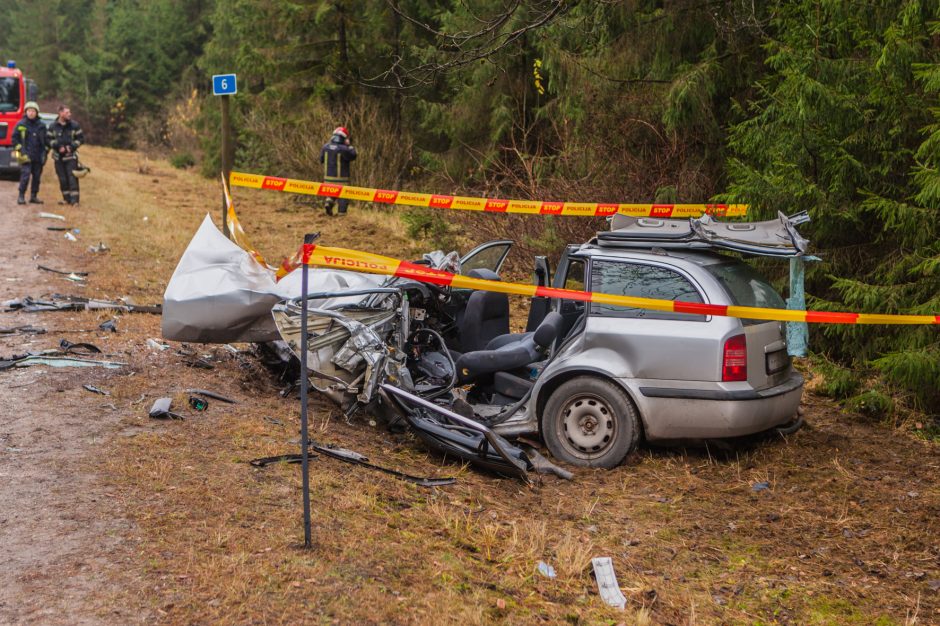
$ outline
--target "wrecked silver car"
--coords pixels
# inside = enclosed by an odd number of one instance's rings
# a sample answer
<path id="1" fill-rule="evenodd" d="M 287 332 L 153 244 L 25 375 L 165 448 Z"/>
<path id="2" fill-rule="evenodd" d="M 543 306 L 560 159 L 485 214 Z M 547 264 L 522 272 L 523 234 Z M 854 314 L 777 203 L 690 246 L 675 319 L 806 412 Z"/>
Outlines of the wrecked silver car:
<path id="1" fill-rule="evenodd" d="M 349 413 L 368 406 L 392 420 L 403 418 L 431 445 L 476 463 L 472 446 L 481 447 L 480 431 L 461 442 L 446 440 L 446 434 L 471 435 L 466 419 L 504 437 L 540 436 L 555 458 L 579 466 L 612 468 L 621 463 L 642 438 L 651 441 L 726 438 L 797 426 L 803 380 L 792 368 L 782 323 L 683 313 L 669 313 L 569 300 L 532 298 L 526 333 L 509 333 L 509 297 L 499 293 L 453 289 L 391 277 L 376 287 L 314 293 L 308 308 L 310 335 L 307 361 L 313 385 Z M 564 252 L 552 283 L 554 287 L 700 303 L 785 308 L 783 300 L 770 284 L 740 259 L 718 253 L 718 249 L 778 257 L 803 255 L 807 244 L 794 229 L 806 216 L 779 219 L 757 224 L 721 224 L 707 217 L 689 221 L 615 217 L 611 230 Z M 451 268 L 479 278 L 496 280 L 512 241 L 496 241 L 481 246 L 455 263 L 454 256 L 430 255 L 423 261 L 434 268 Z M 298 357 L 301 308 L 296 297 L 272 308 L 279 334 Z M 550 283 L 547 262 L 538 260 L 535 280 Z"/>

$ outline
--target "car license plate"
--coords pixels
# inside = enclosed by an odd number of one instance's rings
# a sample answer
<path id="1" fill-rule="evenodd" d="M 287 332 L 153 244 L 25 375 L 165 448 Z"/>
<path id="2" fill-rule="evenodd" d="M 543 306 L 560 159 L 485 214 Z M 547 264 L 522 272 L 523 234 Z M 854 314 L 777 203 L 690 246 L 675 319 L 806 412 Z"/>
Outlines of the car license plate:
<path id="1" fill-rule="evenodd" d="M 780 350 L 766 354 L 766 370 L 769 375 L 785 369 L 790 365 L 790 358 L 786 350 Z"/>

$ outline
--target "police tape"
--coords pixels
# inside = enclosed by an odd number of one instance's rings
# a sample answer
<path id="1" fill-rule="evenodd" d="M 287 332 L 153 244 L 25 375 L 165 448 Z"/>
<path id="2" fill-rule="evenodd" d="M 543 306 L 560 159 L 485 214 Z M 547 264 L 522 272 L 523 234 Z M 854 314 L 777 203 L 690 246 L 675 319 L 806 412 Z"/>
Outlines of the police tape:
<path id="1" fill-rule="evenodd" d="M 560 202 L 496 199 L 432 194 L 358 187 L 327 182 L 318 182 L 274 177 L 236 172 L 230 174 L 230 185 L 256 189 L 265 189 L 291 193 L 322 196 L 377 203 L 445 209 L 498 213 L 595 217 L 604 217 L 620 214 L 637 217 L 676 218 L 697 217 L 706 213 L 716 217 L 741 217 L 747 214 L 748 204 L 693 204 Z"/>
<path id="2" fill-rule="evenodd" d="M 481 279 L 451 273 L 408 262 L 369 253 L 312 244 L 302 246 L 295 257 L 301 263 L 323 267 L 386 275 L 449 287 L 487 291 L 531 297 L 559 298 L 601 304 L 668 312 L 776 321 L 843 324 L 940 325 L 940 315 L 903 315 L 791 310 L 683 302 L 556 288 Z"/>
<path id="3" fill-rule="evenodd" d="M 265 268 L 275 269 L 268 265 L 262 255 L 251 244 L 240 222 L 234 209 L 234 205 L 229 187 L 223 175 L 222 178 L 223 192 L 226 205 L 226 215 L 230 238 L 240 247 L 251 255 L 252 258 Z"/>

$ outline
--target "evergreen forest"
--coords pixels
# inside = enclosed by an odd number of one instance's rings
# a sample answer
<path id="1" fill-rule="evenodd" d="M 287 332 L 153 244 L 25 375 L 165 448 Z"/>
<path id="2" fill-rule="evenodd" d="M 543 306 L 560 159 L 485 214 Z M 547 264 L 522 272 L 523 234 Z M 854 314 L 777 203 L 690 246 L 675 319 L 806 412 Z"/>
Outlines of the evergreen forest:
<path id="1" fill-rule="evenodd" d="M 361 185 L 547 200 L 701 202 L 712 200 L 750 203 L 752 220 L 808 210 L 813 222 L 800 228 L 822 260 L 808 265 L 807 290 L 810 309 L 940 315 L 940 3 L 936 0 L 477 0 L 0 0 L 0 56 L 16 61 L 40 86 L 44 108 L 67 101 L 92 142 L 159 153 L 216 177 L 219 170 L 219 107 L 209 91 L 211 74 L 237 72 L 240 92 L 232 99 L 237 132 L 236 169 L 317 179 L 316 154 L 334 126 L 347 126 L 361 155 L 354 181 Z M 940 414 L 940 335 L 937 327 L 867 326 L 816 326 L 810 330 L 814 361 L 826 380 L 826 392 L 875 417 L 889 417 L 908 410 Z M 478 233 L 518 233 L 528 253 L 553 254 L 597 229 L 598 223 L 506 217 L 481 223 Z M 411 211 L 405 216 L 416 235 L 446 244 L 469 224 L 430 212 Z"/>

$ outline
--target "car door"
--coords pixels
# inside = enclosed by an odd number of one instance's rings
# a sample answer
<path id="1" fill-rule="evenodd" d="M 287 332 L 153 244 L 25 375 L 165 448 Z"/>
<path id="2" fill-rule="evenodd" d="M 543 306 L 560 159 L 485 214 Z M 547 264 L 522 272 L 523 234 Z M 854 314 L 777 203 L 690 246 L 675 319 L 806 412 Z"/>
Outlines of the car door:
<path id="1" fill-rule="evenodd" d="M 474 269 L 490 270 L 498 275 L 514 243 L 512 240 L 493 240 L 477 246 L 461 258 L 461 274 L 466 275 Z M 445 311 L 451 315 L 459 324 L 468 300 L 473 290 L 460 288 L 452 288 L 450 301 L 444 307 Z"/>
<path id="2" fill-rule="evenodd" d="M 587 263 L 586 258 L 573 254 L 579 246 L 569 246 L 563 254 L 553 280 L 552 287 L 582 291 L 586 289 L 586 273 Z M 581 301 L 560 299 L 555 299 L 552 304 L 552 310 L 556 311 L 562 316 L 563 322 L 559 337 L 566 337 L 568 333 L 585 311 L 585 303 Z"/>
<path id="3" fill-rule="evenodd" d="M 649 310 L 596 303 L 591 303 L 585 333 L 585 349 L 597 348 L 617 354 L 611 363 L 618 362 L 629 368 L 629 372 L 610 372 L 615 375 L 646 379 L 697 381 L 715 380 L 717 375 L 716 356 L 718 349 L 715 333 L 709 331 L 710 316 Z M 676 267 L 646 260 L 592 257 L 587 277 L 589 290 L 601 293 L 698 303 L 706 302 L 705 291 L 692 276 Z"/>
<path id="4" fill-rule="evenodd" d="M 461 258 L 461 274 L 466 275 L 474 269 L 488 269 L 498 274 L 502 267 L 514 243 L 512 240 L 494 240 L 479 245 L 473 249 Z"/>

